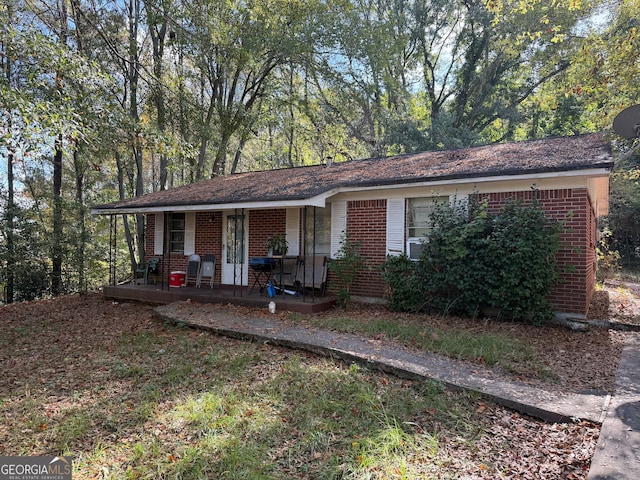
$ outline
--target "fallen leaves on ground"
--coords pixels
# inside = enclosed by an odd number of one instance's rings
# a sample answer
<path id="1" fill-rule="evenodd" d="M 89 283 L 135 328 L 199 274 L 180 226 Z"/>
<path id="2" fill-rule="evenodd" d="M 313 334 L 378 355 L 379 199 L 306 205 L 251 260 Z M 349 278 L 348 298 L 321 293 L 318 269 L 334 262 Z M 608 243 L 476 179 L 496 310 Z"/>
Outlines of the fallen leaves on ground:
<path id="1" fill-rule="evenodd" d="M 640 325 L 640 283 L 616 280 L 607 280 L 604 286 L 600 286 L 594 293 L 594 297 L 589 314 L 589 317 L 593 319 L 602 319 L 632 325 Z"/>
<path id="2" fill-rule="evenodd" d="M 80 458 L 91 456 L 101 459 L 99 465 L 87 466 L 73 478 L 93 478 L 113 470 L 114 465 L 131 465 L 130 451 L 140 439 L 141 429 L 175 448 L 163 457 L 169 464 L 180 461 L 178 448 L 196 440 L 186 424 L 154 422 L 142 424 L 127 423 L 146 407 L 135 400 L 136 377 L 162 374 L 169 379 L 174 361 L 168 349 L 176 342 L 177 329 L 167 327 L 154 317 L 152 305 L 110 302 L 98 295 L 74 296 L 0 307 L 0 317 L 3 327 L 0 342 L 0 455 L 20 455 L 59 454 L 66 441 L 53 435 L 54 425 L 64 422 L 69 427 L 74 454 Z M 531 419 L 485 401 L 479 401 L 473 409 L 487 421 L 487 433 L 473 442 L 453 436 L 438 439 L 443 463 L 434 468 L 438 478 L 496 478 L 496 472 L 504 472 L 500 478 L 540 479 L 585 478 L 600 426 L 583 422 L 564 425 L 548 424 Z M 557 327 L 533 327 L 490 321 L 481 326 L 529 339 L 537 354 L 546 359 L 562 386 L 568 385 L 575 389 L 610 388 L 620 352 L 620 334 L 605 330 L 577 333 Z M 287 349 L 261 346 L 262 361 L 255 374 L 256 382 L 275 371 L 282 372 Z M 232 347 L 243 343 L 195 330 L 181 330 L 179 334 L 201 347 L 202 356 L 210 355 L 206 345 L 214 342 Z M 429 321 L 440 322 L 442 328 L 478 328 L 478 321 L 435 317 Z M 360 314 L 365 318 L 375 315 L 390 315 L 379 307 L 360 306 Z M 132 349 L 141 353 L 123 358 L 117 351 L 124 343 L 141 342 Z M 378 374 L 380 389 L 404 381 Z M 161 391 L 162 409 L 172 408 L 172 401 L 190 390 L 164 398 Z M 224 307 L 235 313 L 269 314 L 242 307 Z M 153 352 L 146 352 L 145 337 L 154 335 Z M 180 388 L 197 389 L 201 379 L 196 379 Z M 254 415 L 254 410 L 245 409 L 242 417 L 249 421 Z M 320 362 L 313 354 L 305 354 L 305 362 Z M 165 339 L 168 348 L 156 346 L 157 338 Z M 100 412 L 98 417 L 85 417 L 84 411 Z M 110 401 L 120 406 L 118 411 L 109 410 Z M 424 411 L 425 417 L 431 417 L 435 412 Z M 156 363 L 148 363 L 148 358 L 158 359 Z M 290 478 L 305 478 L 301 473 Z"/>

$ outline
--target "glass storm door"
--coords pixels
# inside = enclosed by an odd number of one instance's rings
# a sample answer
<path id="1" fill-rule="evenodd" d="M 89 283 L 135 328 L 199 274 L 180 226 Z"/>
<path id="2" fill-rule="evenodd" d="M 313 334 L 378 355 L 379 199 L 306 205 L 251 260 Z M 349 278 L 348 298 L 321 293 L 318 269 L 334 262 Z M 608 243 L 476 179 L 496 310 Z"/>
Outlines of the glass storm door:
<path id="1" fill-rule="evenodd" d="M 245 214 L 241 214 L 225 213 L 223 217 L 222 261 L 221 263 L 222 283 L 229 285 L 248 285 L 248 227 Z"/>

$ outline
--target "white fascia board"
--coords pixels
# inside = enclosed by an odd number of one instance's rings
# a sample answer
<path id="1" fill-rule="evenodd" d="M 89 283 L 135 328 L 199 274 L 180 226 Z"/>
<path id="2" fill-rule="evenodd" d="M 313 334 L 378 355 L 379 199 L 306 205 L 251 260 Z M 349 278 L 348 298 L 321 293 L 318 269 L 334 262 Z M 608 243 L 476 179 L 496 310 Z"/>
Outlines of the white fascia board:
<path id="1" fill-rule="evenodd" d="M 171 206 L 144 207 L 132 208 L 92 209 L 90 214 L 97 215 L 130 214 L 140 214 L 164 212 L 168 211 L 175 212 L 186 212 L 195 211 L 199 212 L 224 211 L 239 209 L 266 209 L 298 207 L 312 206 L 319 207 L 325 207 L 326 203 L 326 198 L 332 194 L 326 192 L 325 193 L 306 199 L 278 201 L 246 202 L 242 203 L 189 205 Z"/>
<path id="2" fill-rule="evenodd" d="M 608 177 L 610 173 L 610 169 L 604 168 L 593 168 L 593 169 L 550 172 L 520 175 L 513 175 L 459 178 L 453 179 L 431 181 L 400 183 L 384 185 L 361 187 L 342 187 L 334 190 L 334 194 L 340 193 L 361 192 L 376 190 L 389 190 L 413 188 L 423 188 L 427 187 L 432 189 L 441 188 L 449 186 L 470 185 L 475 187 L 481 184 L 492 183 L 529 182 L 531 185 L 540 183 L 541 180 L 550 180 L 562 178 L 568 179 L 573 178 L 577 179 L 581 178 L 585 179 L 599 177 Z"/>

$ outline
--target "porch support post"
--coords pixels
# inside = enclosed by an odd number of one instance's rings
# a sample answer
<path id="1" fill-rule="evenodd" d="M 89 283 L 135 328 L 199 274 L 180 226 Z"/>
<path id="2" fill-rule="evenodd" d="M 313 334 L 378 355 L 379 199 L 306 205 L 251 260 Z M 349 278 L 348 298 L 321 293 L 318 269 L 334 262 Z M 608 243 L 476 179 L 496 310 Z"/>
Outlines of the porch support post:
<path id="1" fill-rule="evenodd" d="M 234 298 L 236 295 L 236 277 L 235 266 L 237 250 L 237 214 L 237 209 L 238 208 L 234 209 L 233 237 L 233 246 L 229 246 L 228 230 L 227 233 L 227 253 L 229 252 L 229 248 L 231 248 L 232 263 L 233 267 L 232 273 L 233 279 L 233 292 Z M 226 228 L 228 228 L 228 218 L 227 223 Z"/>
<path id="2" fill-rule="evenodd" d="M 312 265 L 312 303 L 315 303 L 315 277 L 316 263 L 315 259 L 316 253 L 316 228 L 317 224 L 316 217 L 316 206 L 313 206 L 313 235 L 312 256 L 313 260 Z"/>
<path id="3" fill-rule="evenodd" d="M 170 251 L 169 253 L 170 246 L 170 238 L 169 234 L 170 228 L 169 222 L 171 221 L 169 212 L 164 211 L 163 214 L 163 237 L 162 260 L 163 270 L 162 268 L 161 283 L 161 290 L 165 291 L 164 290 L 166 284 L 168 291 L 170 288 L 169 280 L 170 274 L 169 263 L 165 264 L 168 255 L 170 261 Z"/>
<path id="4" fill-rule="evenodd" d="M 117 215 L 112 214 L 109 218 L 109 230 L 110 234 L 109 239 L 109 282 L 112 286 L 116 286 L 117 266 Z"/>
<path id="5" fill-rule="evenodd" d="M 248 262 L 248 259 L 243 259 L 245 250 L 246 250 L 248 254 L 248 245 L 245 245 L 245 221 L 249 221 L 245 217 L 245 211 L 243 207 L 241 210 L 241 239 L 240 244 L 242 261 L 240 265 L 240 292 L 241 298 L 243 295 L 243 285 L 242 285 L 244 274 L 244 266 L 245 260 Z"/>
<path id="6" fill-rule="evenodd" d="M 170 291 L 170 282 L 169 280 L 171 272 L 171 250 L 170 239 L 171 241 L 170 235 L 173 212 L 170 211 L 166 213 L 165 222 L 165 228 L 167 235 L 166 242 L 164 242 L 164 246 L 163 251 L 165 251 L 167 255 L 167 287 Z"/>
<path id="7" fill-rule="evenodd" d="M 302 270 L 302 283 L 301 281 L 302 289 L 303 301 L 307 300 L 306 299 L 305 291 L 306 285 L 306 268 L 308 260 L 307 232 L 308 214 L 308 205 L 303 208 L 303 230 L 302 253 L 303 257 Z"/>

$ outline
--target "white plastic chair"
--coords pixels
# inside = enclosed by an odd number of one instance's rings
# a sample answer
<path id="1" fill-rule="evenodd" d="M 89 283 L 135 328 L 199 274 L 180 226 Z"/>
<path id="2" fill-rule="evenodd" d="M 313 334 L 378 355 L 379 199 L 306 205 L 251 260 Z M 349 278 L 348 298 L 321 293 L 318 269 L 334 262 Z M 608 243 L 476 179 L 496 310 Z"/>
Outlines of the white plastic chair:
<path id="1" fill-rule="evenodd" d="M 201 288 L 202 278 L 209 278 L 209 284 L 212 289 L 214 285 L 214 280 L 216 264 L 216 256 L 208 254 L 209 255 L 204 255 L 202 262 L 200 266 L 200 270 L 197 281 L 196 286 Z"/>

